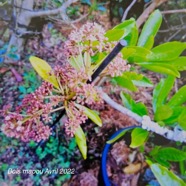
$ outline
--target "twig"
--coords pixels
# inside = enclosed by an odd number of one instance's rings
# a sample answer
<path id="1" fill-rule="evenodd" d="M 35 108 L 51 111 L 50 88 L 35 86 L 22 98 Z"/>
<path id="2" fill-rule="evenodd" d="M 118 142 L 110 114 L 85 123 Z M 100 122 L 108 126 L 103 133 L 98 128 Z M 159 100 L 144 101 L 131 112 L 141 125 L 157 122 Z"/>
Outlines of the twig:
<path id="1" fill-rule="evenodd" d="M 146 20 L 149 16 L 151 12 L 153 12 L 155 8 L 162 4 L 163 3 L 169 0 L 154 0 L 143 12 L 137 20 L 137 23 L 136 21 L 138 29 Z"/>
<path id="2" fill-rule="evenodd" d="M 136 2 L 138 0 L 133 0 L 129 6 L 128 6 L 123 15 L 121 22 L 123 22 L 126 18 L 127 16 L 129 11 Z"/>
<path id="3" fill-rule="evenodd" d="M 180 9 L 176 10 L 171 10 L 161 11 L 162 14 L 167 14 L 180 13 L 186 13 L 186 9 Z"/>
<path id="4" fill-rule="evenodd" d="M 163 127 L 159 126 L 159 124 L 153 121 L 151 121 L 150 117 L 145 115 L 145 116 L 142 117 L 128 109 L 122 106 L 111 99 L 107 94 L 103 92 L 101 88 L 98 88 L 101 96 L 104 101 L 112 107 L 119 111 L 120 112 L 134 119 L 141 124 L 142 128 L 146 130 L 151 131 L 163 136 L 168 139 L 175 141 L 186 142 L 186 131 L 180 130 L 180 128 L 179 127 L 175 127 L 174 130 L 171 130 L 165 127 Z"/>
<path id="5" fill-rule="evenodd" d="M 171 41 L 180 31 L 181 33 L 181 30 L 177 30 L 176 32 L 167 39 L 167 42 Z"/>
<path id="6" fill-rule="evenodd" d="M 51 10 L 44 10 L 36 11 L 28 12 L 28 16 L 32 18 L 34 17 L 38 17 L 52 15 L 61 14 L 61 16 L 63 19 L 63 20 L 68 22 L 69 20 L 68 16 L 66 15 L 66 11 L 67 7 L 68 7 L 73 3 L 77 2 L 79 0 L 69 0 L 65 2 L 64 2 L 61 7 Z"/>
<path id="7" fill-rule="evenodd" d="M 168 29 L 162 30 L 160 30 L 157 32 L 164 33 L 172 31 L 180 30 L 180 31 L 184 29 L 186 29 L 186 26 L 181 25 L 177 25 L 179 26 L 172 27 Z"/>

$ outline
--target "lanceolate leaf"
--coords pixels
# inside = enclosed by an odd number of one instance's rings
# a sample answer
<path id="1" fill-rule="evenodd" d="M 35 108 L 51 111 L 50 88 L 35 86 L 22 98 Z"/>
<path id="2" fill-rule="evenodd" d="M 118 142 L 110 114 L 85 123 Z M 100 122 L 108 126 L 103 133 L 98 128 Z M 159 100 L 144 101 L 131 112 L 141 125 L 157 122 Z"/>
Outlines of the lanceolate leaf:
<path id="1" fill-rule="evenodd" d="M 128 89 L 131 91 L 137 92 L 136 91 L 138 90 L 136 86 L 134 84 L 131 79 L 130 79 L 124 75 L 122 76 L 114 77 L 113 80 L 115 82 L 120 86 Z"/>
<path id="2" fill-rule="evenodd" d="M 126 129 L 121 132 L 115 137 L 112 139 L 106 142 L 109 144 L 112 144 L 113 143 L 125 135 L 127 131 L 132 130 L 129 128 L 127 129 Z"/>
<path id="3" fill-rule="evenodd" d="M 96 124 L 99 126 L 102 126 L 102 122 L 100 118 L 96 112 L 84 106 L 77 104 L 76 105 L 77 107 L 81 109 L 83 109 L 84 114 Z"/>
<path id="4" fill-rule="evenodd" d="M 180 57 L 172 61 L 168 62 L 168 63 L 173 65 L 177 70 L 181 71 L 186 70 L 186 57 L 182 57 L 184 56 Z"/>
<path id="5" fill-rule="evenodd" d="M 138 30 L 135 26 L 134 28 L 132 28 L 130 33 L 125 37 L 124 37 L 128 44 L 128 46 L 135 46 L 137 42 L 138 38 Z"/>
<path id="6" fill-rule="evenodd" d="M 179 118 L 178 120 L 179 116 L 182 114 L 182 110 L 183 112 L 186 108 L 186 107 L 182 106 L 174 106 L 176 107 L 172 107 L 173 113 L 168 119 L 164 120 L 164 123 L 167 125 L 171 125 L 177 123 L 175 122 L 179 122 Z"/>
<path id="7" fill-rule="evenodd" d="M 156 156 L 158 156 L 162 159 L 166 161 L 178 162 L 181 161 L 186 160 L 186 153 L 182 151 L 172 147 L 164 147 L 166 148 L 161 148 L 158 152 Z"/>
<path id="8" fill-rule="evenodd" d="M 131 136 L 132 140 L 130 146 L 131 148 L 135 148 L 140 146 L 144 144 L 146 141 L 148 137 L 149 133 L 148 131 L 141 128 L 136 128 L 132 131 Z"/>
<path id="9" fill-rule="evenodd" d="M 136 24 L 135 19 L 131 18 L 130 20 L 127 20 L 122 23 L 121 23 L 113 28 L 114 31 L 114 29 L 118 30 L 119 29 L 124 30 L 124 33 L 123 38 L 125 38 L 126 42 L 127 40 L 128 46 L 132 46 L 136 44 L 138 37 L 138 30 Z"/>
<path id="10" fill-rule="evenodd" d="M 159 29 L 160 26 L 162 21 L 162 16 L 159 10 L 157 10 L 153 12 L 149 17 L 142 30 L 140 37 L 139 36 L 138 46 L 141 46 L 149 49 L 152 48 L 152 47 L 154 43 L 154 38 Z"/>
<path id="11" fill-rule="evenodd" d="M 124 30 L 118 29 L 111 29 L 113 30 L 108 30 L 105 35 L 107 37 L 109 41 L 118 41 L 123 38 L 124 34 Z"/>
<path id="12" fill-rule="evenodd" d="M 178 90 L 178 92 L 174 94 L 174 95 L 170 100 L 168 103 L 168 105 L 172 107 L 176 106 L 180 106 L 184 103 L 186 102 L 186 85 L 182 87 Z"/>
<path id="13" fill-rule="evenodd" d="M 148 61 L 161 62 L 169 61 L 174 60 L 179 57 L 182 52 L 186 49 L 186 43 L 179 42 L 175 41 L 171 42 L 169 42 L 162 44 L 158 46 L 157 46 L 151 50 L 153 52 L 147 56 Z"/>
<path id="14" fill-rule="evenodd" d="M 170 171 L 166 168 L 156 163 L 152 163 L 150 166 L 152 171 L 154 175 L 157 179 L 161 186 L 169 186 L 167 185 L 174 186 L 172 185 L 177 186 L 186 186 L 186 185 L 183 180 L 182 180 L 172 172 Z"/>
<path id="15" fill-rule="evenodd" d="M 147 62 L 145 63 L 137 63 L 141 66 L 147 69 L 158 73 L 165 74 L 177 77 L 180 77 L 180 73 L 175 68 L 173 65 L 169 64 L 154 62 Z"/>
<path id="16" fill-rule="evenodd" d="M 167 105 L 163 105 L 158 107 L 157 108 L 157 109 L 155 113 L 154 119 L 156 120 L 154 121 L 160 121 L 170 118 L 172 116 L 173 112 L 172 108 Z"/>
<path id="17" fill-rule="evenodd" d="M 153 99 L 152 104 L 153 102 L 153 108 L 154 112 L 156 111 L 157 107 L 161 106 L 164 102 L 173 86 L 175 78 L 176 77 L 171 76 L 169 76 L 165 79 L 160 79 L 162 80 L 158 83 L 153 92 Z"/>
<path id="18" fill-rule="evenodd" d="M 84 133 L 81 127 L 79 125 L 78 129 L 76 129 L 75 135 L 75 139 L 81 153 L 84 159 L 88 158 L 87 157 L 87 149 L 86 138 Z"/>
<path id="19" fill-rule="evenodd" d="M 142 103 L 136 103 L 129 94 L 126 94 L 122 92 L 120 94 L 121 99 L 122 97 L 122 102 L 125 107 L 136 113 L 141 116 L 149 114 L 148 113 L 146 106 Z"/>
<path id="20" fill-rule="evenodd" d="M 137 46 L 130 46 L 126 47 L 121 51 L 124 57 L 124 59 L 127 59 L 129 63 L 134 63 L 147 61 L 147 56 L 151 54 L 151 51 L 145 48 Z"/>
<path id="21" fill-rule="evenodd" d="M 59 86 L 55 76 L 52 73 L 51 75 L 52 71 L 52 70 L 49 64 L 45 61 L 37 57 L 33 56 L 32 55 L 29 59 L 33 67 L 36 71 L 41 77 L 42 78 L 46 81 L 52 84 L 57 88 L 59 88 Z"/>

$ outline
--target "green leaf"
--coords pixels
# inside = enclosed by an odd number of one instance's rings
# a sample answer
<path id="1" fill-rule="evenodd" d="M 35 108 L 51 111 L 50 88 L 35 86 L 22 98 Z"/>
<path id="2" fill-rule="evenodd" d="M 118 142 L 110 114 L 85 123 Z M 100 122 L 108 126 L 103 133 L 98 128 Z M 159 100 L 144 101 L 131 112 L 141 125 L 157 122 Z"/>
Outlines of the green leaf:
<path id="1" fill-rule="evenodd" d="M 132 110 L 134 112 L 141 116 L 147 115 L 148 113 L 148 111 L 146 107 L 143 103 L 135 103 L 131 106 L 133 107 Z"/>
<path id="2" fill-rule="evenodd" d="M 155 113 L 157 108 L 157 107 L 161 106 L 165 101 L 165 100 L 167 97 L 174 84 L 175 77 L 171 76 L 169 76 L 165 79 L 161 79 L 161 80 L 157 85 L 153 91 L 153 101 L 152 99 L 153 109 Z"/>
<path id="3" fill-rule="evenodd" d="M 139 65 L 147 69 L 158 73 L 165 74 L 177 77 L 180 77 L 180 73 L 177 71 L 173 65 L 169 64 L 154 62 L 145 62 L 143 63 L 136 63 Z"/>
<path id="4" fill-rule="evenodd" d="M 77 104 L 76 105 L 77 107 L 81 109 L 83 109 L 84 114 L 96 124 L 101 127 L 102 126 L 102 122 L 100 118 L 96 112 L 84 106 Z"/>
<path id="5" fill-rule="evenodd" d="M 122 92 L 120 94 L 121 99 L 122 97 L 122 102 L 124 106 L 137 114 L 141 116 L 149 114 L 148 113 L 146 106 L 142 103 L 135 103 L 135 102 L 129 94 L 126 94 Z"/>
<path id="6" fill-rule="evenodd" d="M 81 153 L 84 159 L 88 158 L 87 157 L 87 149 L 86 138 L 84 133 L 81 127 L 79 126 L 76 130 L 75 135 L 75 139 Z"/>
<path id="7" fill-rule="evenodd" d="M 168 161 L 177 162 L 181 161 L 186 160 L 186 153 L 184 152 L 182 152 L 182 151 L 172 147 L 167 147 L 163 148 L 159 149 L 159 150 L 156 156 L 158 156 L 162 159 Z"/>
<path id="8" fill-rule="evenodd" d="M 57 88 L 59 88 L 59 87 L 58 83 L 54 74 L 50 74 L 52 73 L 52 69 L 49 64 L 45 61 L 37 57 L 33 56 L 32 55 L 29 59 L 31 64 L 32 64 L 33 67 L 40 76 L 41 77 L 46 81 L 47 81 L 52 84 Z"/>
<path id="9" fill-rule="evenodd" d="M 134 63 L 147 61 L 147 56 L 151 54 L 151 51 L 145 48 L 137 46 L 128 46 L 124 48 L 123 48 L 121 52 L 122 52 L 123 56 L 123 58 L 128 60 L 129 63 Z"/>
<path id="10" fill-rule="evenodd" d="M 186 107 L 185 110 L 184 108 L 178 118 L 178 122 L 180 127 L 184 130 L 186 130 Z"/>
<path id="11" fill-rule="evenodd" d="M 148 87 L 152 87 L 153 85 L 151 81 L 147 78 L 141 74 L 135 73 L 137 72 L 131 72 L 133 71 L 127 72 L 127 71 L 123 73 L 124 76 L 131 80 L 132 80 L 133 84 L 137 86 Z"/>
<path id="12" fill-rule="evenodd" d="M 137 42 L 138 38 L 138 30 L 135 26 L 134 28 L 132 28 L 130 33 L 126 36 L 124 38 L 127 42 L 128 46 L 135 46 Z"/>
<path id="13" fill-rule="evenodd" d="M 182 181 L 184 180 L 182 180 L 172 172 L 170 171 L 166 168 L 156 163 L 152 163 L 150 166 L 152 171 L 154 175 L 157 179 L 161 186 L 169 186 L 167 185 L 174 186 L 172 185 L 177 186 L 186 186 L 186 184 Z"/>
<path id="14" fill-rule="evenodd" d="M 137 92 L 135 91 L 139 90 L 137 88 L 132 81 L 133 80 L 131 80 L 127 77 L 124 75 L 122 76 L 120 76 L 112 78 L 112 80 L 118 84 L 120 86 L 124 88 L 126 88 L 130 90 L 131 91 Z"/>
<path id="15" fill-rule="evenodd" d="M 169 61 L 168 63 L 173 65 L 177 70 L 182 71 L 186 70 L 186 57 L 182 57 L 184 56 L 180 57 L 172 61 Z"/>
<path id="16" fill-rule="evenodd" d="M 133 101 L 131 96 L 125 93 L 121 92 L 120 95 L 120 96 L 122 100 L 123 105 L 127 108 L 131 110 L 132 110 L 132 106 L 133 107 L 132 105 L 134 104 L 134 101 Z"/>
<path id="17" fill-rule="evenodd" d="M 173 112 L 172 108 L 167 105 L 163 105 L 158 107 L 157 108 L 157 109 L 155 113 L 154 119 L 156 120 L 154 121 L 161 121 L 167 119 L 172 116 Z"/>
<path id="18" fill-rule="evenodd" d="M 174 113 L 170 116 L 172 117 L 167 118 L 169 119 L 164 120 L 164 124 L 167 125 L 172 125 L 178 122 L 178 118 L 183 110 L 184 108 L 185 107 L 177 106 L 172 108 L 173 112 Z"/>
<path id="19" fill-rule="evenodd" d="M 131 29 L 135 27 L 136 25 L 135 20 L 136 19 L 132 18 L 128 20 L 126 20 L 123 22 L 115 26 L 113 29 L 119 29 L 126 30 L 125 34 L 126 32 L 127 34 L 131 32 Z"/>
<path id="20" fill-rule="evenodd" d="M 126 129 L 119 133 L 117 136 L 110 140 L 105 143 L 112 144 L 113 143 L 125 135 L 127 131 L 132 130 L 130 128 L 128 129 Z"/>
<path id="21" fill-rule="evenodd" d="M 155 62 L 162 62 L 174 60 L 179 57 L 182 52 L 186 49 L 186 43 L 179 42 L 175 41 L 171 42 L 169 42 L 162 44 L 158 46 L 157 46 L 151 50 L 153 52 L 147 56 L 148 61 Z"/>
<path id="22" fill-rule="evenodd" d="M 118 29 L 111 29 L 113 30 L 108 30 L 105 35 L 105 37 L 109 38 L 108 39 L 108 41 L 118 41 L 123 38 L 124 34 L 124 30 Z"/>
<path id="23" fill-rule="evenodd" d="M 182 87 L 178 90 L 178 92 L 173 95 L 175 96 L 172 96 L 172 97 L 168 103 L 168 105 L 172 107 L 176 106 L 180 106 L 184 103 L 186 102 L 186 85 Z"/>
<path id="24" fill-rule="evenodd" d="M 131 142 L 130 146 L 131 148 L 135 148 L 140 146 L 144 144 L 146 141 L 148 137 L 149 133 L 148 131 L 141 128 L 136 128 L 132 131 L 131 136 Z"/>
<path id="25" fill-rule="evenodd" d="M 135 84 L 134 85 L 142 87 L 153 87 L 153 84 L 147 77 L 143 76 L 144 77 L 140 80 L 133 80 L 131 81 Z"/>
<path id="26" fill-rule="evenodd" d="M 151 14 L 143 27 L 141 34 L 139 38 L 138 44 L 136 45 L 141 46 L 142 46 L 149 49 L 152 48 L 152 47 L 154 43 L 154 38 L 158 31 L 160 27 L 162 20 L 162 16 L 159 10 L 154 11 L 152 14 Z"/>
<path id="27" fill-rule="evenodd" d="M 124 30 L 124 34 L 123 37 L 127 42 L 129 47 L 130 46 L 135 46 L 137 42 L 138 36 L 138 30 L 136 24 L 135 19 L 131 18 L 130 20 L 127 20 L 114 27 L 113 30 L 115 29 L 119 30 L 118 29 Z"/>

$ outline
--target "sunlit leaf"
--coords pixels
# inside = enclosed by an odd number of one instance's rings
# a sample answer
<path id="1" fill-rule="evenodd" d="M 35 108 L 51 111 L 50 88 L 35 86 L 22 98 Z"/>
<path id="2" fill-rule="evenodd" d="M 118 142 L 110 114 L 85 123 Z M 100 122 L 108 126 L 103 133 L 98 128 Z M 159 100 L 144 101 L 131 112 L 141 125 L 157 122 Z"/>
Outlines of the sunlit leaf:
<path id="1" fill-rule="evenodd" d="M 131 148 L 135 148 L 140 146 L 144 144 L 146 141 L 148 137 L 149 133 L 148 131 L 141 128 L 136 128 L 132 131 L 131 136 L 131 142 L 130 146 Z"/>
<path id="2" fill-rule="evenodd" d="M 186 102 L 186 85 L 182 87 L 178 90 L 179 91 L 175 93 L 170 100 L 169 99 L 168 105 L 172 107 L 177 106 L 179 106 Z"/>
<path id="3" fill-rule="evenodd" d="M 55 75 L 50 73 L 52 73 L 52 69 L 49 64 L 45 61 L 37 57 L 33 56 L 32 55 L 29 59 L 33 67 L 39 75 L 41 77 L 46 81 L 52 84 L 57 88 L 59 88 L 59 86 L 55 76 L 53 76 Z"/>
<path id="4" fill-rule="evenodd" d="M 161 106 L 161 105 L 166 102 L 165 101 L 168 96 L 168 95 L 174 84 L 175 78 L 174 76 L 169 76 L 165 79 L 161 79 L 161 80 L 157 85 L 153 91 L 153 102 L 152 100 L 153 108 L 154 112 L 156 112 L 157 107 Z"/>
<path id="5" fill-rule="evenodd" d="M 151 162 L 150 167 L 154 175 L 160 184 L 162 186 L 172 185 L 177 186 L 186 186 L 186 185 L 182 179 L 181 179 L 172 172 L 167 169 L 167 168 L 160 165 L 156 163 L 152 163 Z"/>
<path id="6" fill-rule="evenodd" d="M 169 64 L 154 62 L 147 62 L 145 63 L 136 63 L 139 65 L 147 69 L 158 73 L 165 74 L 177 77 L 180 77 L 180 73 L 175 68 L 173 65 Z"/>
<path id="7" fill-rule="evenodd" d="M 154 38 L 158 31 L 160 27 L 162 20 L 162 16 L 159 10 L 154 11 L 151 15 L 150 15 L 148 19 L 144 25 L 139 38 L 138 43 L 137 45 L 140 46 L 144 47 L 149 49 L 152 48 L 152 47 L 154 43 Z"/>
<path id="8" fill-rule="evenodd" d="M 83 109 L 84 114 L 96 124 L 99 126 L 102 126 L 102 122 L 100 118 L 96 112 L 84 106 L 77 104 L 76 105 L 77 107 L 81 109 Z"/>
<path id="9" fill-rule="evenodd" d="M 157 108 L 157 109 L 155 113 L 154 119 L 156 120 L 154 121 L 161 121 L 167 119 L 172 116 L 173 112 L 172 108 L 167 105 L 163 105 L 158 107 Z"/>
<path id="10" fill-rule="evenodd" d="M 127 59 L 130 64 L 131 63 L 135 63 L 148 61 L 147 60 L 147 56 L 151 54 L 151 51 L 143 47 L 135 46 L 128 46 L 124 48 L 123 47 L 122 51 L 121 51 L 124 57 L 124 59 Z M 127 55 L 127 58 L 126 57 Z"/>
<path id="11" fill-rule="evenodd" d="M 105 37 L 109 38 L 108 39 L 108 41 L 118 41 L 123 38 L 124 34 L 124 30 L 118 29 L 111 29 L 113 30 L 108 30 L 105 35 Z"/>
<path id="12" fill-rule="evenodd" d="M 84 133 L 81 127 L 79 126 L 76 130 L 75 135 L 75 139 L 81 153 L 84 159 L 88 158 L 87 157 L 87 149 L 86 138 Z"/>
<path id="13" fill-rule="evenodd" d="M 126 129 L 121 132 L 115 137 L 108 141 L 107 142 L 108 144 L 112 144 L 113 143 L 119 139 L 124 136 L 127 131 L 131 130 L 131 128 L 127 128 L 129 129 Z"/>
<path id="14" fill-rule="evenodd" d="M 168 42 L 157 46 L 151 50 L 153 52 L 147 56 L 148 61 L 161 62 L 169 61 L 174 60 L 179 57 L 182 52 L 186 49 L 186 43 L 178 42 L 179 41 L 175 41 L 171 42 Z M 167 64 L 169 64 L 168 62 Z"/>
<path id="15" fill-rule="evenodd" d="M 134 91 L 134 92 L 138 91 L 137 87 L 135 86 L 131 79 L 130 79 L 124 75 L 122 76 L 120 76 L 112 78 L 113 82 L 115 82 L 120 86 L 124 88 L 126 88 L 130 90 L 130 91 Z"/>

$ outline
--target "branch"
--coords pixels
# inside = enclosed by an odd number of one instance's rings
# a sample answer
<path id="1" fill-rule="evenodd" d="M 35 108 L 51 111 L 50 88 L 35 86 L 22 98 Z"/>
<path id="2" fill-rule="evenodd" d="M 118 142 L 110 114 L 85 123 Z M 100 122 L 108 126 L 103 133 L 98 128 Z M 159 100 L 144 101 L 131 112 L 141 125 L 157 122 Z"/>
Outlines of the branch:
<path id="1" fill-rule="evenodd" d="M 121 22 L 123 22 L 126 18 L 129 11 L 136 2 L 138 0 L 133 0 L 129 6 L 128 6 L 123 15 Z"/>
<path id="2" fill-rule="evenodd" d="M 102 99 L 108 104 L 112 107 L 114 108 L 120 112 L 134 119 L 141 124 L 142 128 L 146 130 L 151 131 L 163 136 L 168 139 L 171 140 L 175 141 L 186 142 L 186 131 L 180 130 L 180 128 L 176 127 L 174 127 L 174 130 L 171 130 L 165 127 L 160 127 L 158 123 L 151 121 L 150 117 L 145 115 L 145 116 L 142 117 L 128 109 L 122 106 L 111 99 L 107 94 L 103 92 L 101 88 L 98 88 L 100 92 L 101 96 Z"/>
<path id="3" fill-rule="evenodd" d="M 141 123 L 143 119 L 142 118 L 141 116 L 140 116 L 135 113 L 134 113 L 130 110 L 122 106 L 114 101 L 105 93 L 99 88 L 100 93 L 101 91 L 101 96 L 104 101 L 112 107 L 124 114 L 127 115 L 135 120 L 140 123 Z"/>
<path id="4" fill-rule="evenodd" d="M 77 2 L 79 0 L 68 0 L 62 4 L 62 6 L 56 9 L 50 10 L 46 10 L 34 11 L 28 12 L 28 16 L 32 18 L 34 17 L 47 16 L 52 15 L 61 14 L 62 18 L 64 19 L 62 20 L 68 21 L 69 19 L 67 15 L 66 16 L 66 11 L 67 7 L 68 7 L 73 3 Z"/>
<path id="5" fill-rule="evenodd" d="M 137 22 L 137 25 L 138 29 L 146 20 L 149 16 L 151 12 L 152 13 L 153 12 L 155 8 L 167 1 L 169 0 L 155 0 L 151 3 L 152 4 L 148 6 L 143 12 L 137 20 L 136 24 Z"/>
<path id="6" fill-rule="evenodd" d="M 186 9 L 180 9 L 176 10 L 171 10 L 161 11 L 162 14 L 167 14 L 180 13 L 186 13 Z"/>

